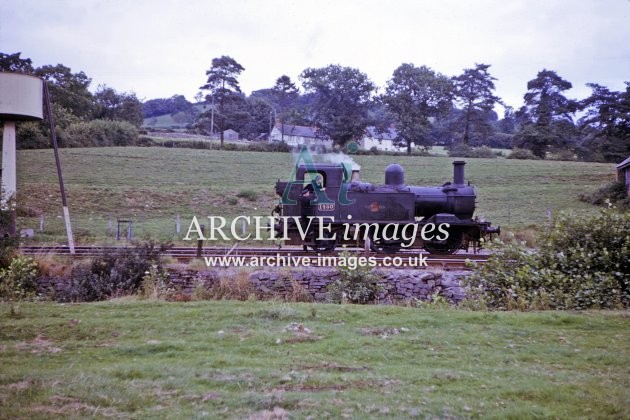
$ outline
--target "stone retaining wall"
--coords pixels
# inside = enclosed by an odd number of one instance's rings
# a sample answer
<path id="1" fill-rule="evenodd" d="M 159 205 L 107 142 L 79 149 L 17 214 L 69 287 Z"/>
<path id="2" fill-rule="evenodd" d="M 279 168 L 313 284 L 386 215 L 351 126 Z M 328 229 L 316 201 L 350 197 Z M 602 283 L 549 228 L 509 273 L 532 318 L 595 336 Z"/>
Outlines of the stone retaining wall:
<path id="1" fill-rule="evenodd" d="M 310 294 L 315 301 L 327 301 L 326 286 L 338 278 L 338 272 L 331 268 L 287 269 L 263 269 L 247 273 L 240 273 L 236 270 L 230 269 L 218 270 L 214 269 L 198 271 L 185 268 L 169 267 L 166 287 L 185 295 L 190 294 L 200 285 L 208 289 L 218 285 L 220 281 L 235 281 L 240 276 L 246 276 L 254 289 L 264 297 L 285 296 L 294 292 L 294 285 L 300 285 L 301 291 Z M 388 302 L 412 299 L 430 300 L 431 295 L 437 294 L 452 302 L 459 302 L 466 296 L 459 280 L 470 273 L 463 271 L 401 270 L 376 270 L 382 279 L 379 283 L 382 291 L 377 298 L 382 302 Z M 48 277 L 38 279 L 38 290 L 43 294 L 67 295 L 67 290 L 70 286 L 69 279 L 58 277 Z"/>
<path id="2" fill-rule="evenodd" d="M 454 302 L 460 302 L 465 296 L 463 288 L 460 284 L 460 279 L 470 273 L 465 271 L 457 271 L 439 272 L 423 270 L 404 270 L 377 270 L 382 279 L 379 283 L 383 291 L 379 296 L 379 301 L 391 301 L 415 298 L 423 300 L 429 300 L 430 296 L 436 293 L 448 300 Z M 294 292 L 294 284 L 299 284 L 303 290 L 311 295 L 315 301 L 325 301 L 327 297 L 326 286 L 338 278 L 338 272 L 334 269 L 326 269 L 311 268 L 290 270 L 284 269 L 267 269 L 255 271 L 248 274 L 248 279 L 257 291 L 266 297 L 283 296 Z M 208 288 L 218 283 L 220 278 L 229 279 L 236 279 L 238 272 L 227 270 L 210 270 L 202 271 L 184 270 L 184 271 L 169 271 L 169 282 L 171 286 L 180 290 L 184 293 L 191 293 L 197 285 L 201 284 Z"/>

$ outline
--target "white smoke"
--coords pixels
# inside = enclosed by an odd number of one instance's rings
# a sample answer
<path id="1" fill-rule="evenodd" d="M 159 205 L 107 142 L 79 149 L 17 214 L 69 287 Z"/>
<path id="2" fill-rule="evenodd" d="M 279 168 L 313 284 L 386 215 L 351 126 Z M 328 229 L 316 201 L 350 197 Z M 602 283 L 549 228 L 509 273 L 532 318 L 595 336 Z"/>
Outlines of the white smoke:
<path id="1" fill-rule="evenodd" d="M 360 170 L 361 166 L 350 156 L 342 152 L 334 153 L 318 153 L 317 151 L 308 149 L 314 163 L 327 163 L 338 164 L 343 163 L 350 164 L 353 170 Z M 294 149 L 292 152 L 292 158 L 294 165 L 296 164 L 300 154 L 298 150 Z"/>
<path id="2" fill-rule="evenodd" d="M 342 152 L 337 153 L 326 153 L 317 156 L 322 160 L 320 161 L 330 163 L 336 164 L 343 163 L 351 164 L 352 170 L 360 170 L 361 166 L 356 162 L 354 161 L 352 157 Z"/>

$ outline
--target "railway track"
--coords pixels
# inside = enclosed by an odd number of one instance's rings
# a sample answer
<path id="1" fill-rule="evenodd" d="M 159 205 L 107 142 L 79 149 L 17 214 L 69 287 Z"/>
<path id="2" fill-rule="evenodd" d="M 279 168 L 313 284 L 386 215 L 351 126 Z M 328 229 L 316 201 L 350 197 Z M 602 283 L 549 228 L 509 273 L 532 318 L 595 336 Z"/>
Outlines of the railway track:
<path id="1" fill-rule="evenodd" d="M 367 252 L 359 248 L 341 248 L 332 252 L 325 252 L 305 251 L 301 248 L 282 247 L 284 248 L 210 247 L 203 247 L 200 253 L 197 247 L 173 247 L 163 252 L 164 256 L 170 257 L 180 262 L 188 262 L 196 258 L 201 258 L 210 266 L 272 266 L 277 267 L 302 266 L 319 267 L 347 265 L 349 257 L 353 257 L 362 264 L 387 268 L 423 268 L 466 269 L 468 261 L 482 264 L 488 259 L 488 254 L 457 253 L 449 255 L 430 254 L 416 250 L 412 250 L 390 254 L 380 254 L 372 252 Z M 34 256 L 41 255 L 65 255 L 76 259 L 97 257 L 106 252 L 114 252 L 127 248 L 123 246 L 75 246 L 75 255 L 71 255 L 68 246 L 25 246 L 20 248 L 20 252 L 24 255 Z M 342 258 L 346 258 L 345 264 L 340 263 Z M 256 259 L 256 265 L 251 264 Z"/>

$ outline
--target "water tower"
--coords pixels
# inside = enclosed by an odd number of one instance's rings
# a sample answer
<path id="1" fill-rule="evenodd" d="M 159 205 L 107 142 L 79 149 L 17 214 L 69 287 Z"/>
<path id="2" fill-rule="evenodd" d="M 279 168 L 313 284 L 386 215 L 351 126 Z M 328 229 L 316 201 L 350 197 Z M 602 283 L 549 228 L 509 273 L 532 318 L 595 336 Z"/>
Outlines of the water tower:
<path id="1" fill-rule="evenodd" d="M 34 121 L 43 119 L 43 105 L 45 100 L 48 121 L 50 128 L 51 142 L 53 146 L 57 168 L 64 216 L 70 251 L 74 255 L 74 245 L 66 196 L 63 181 L 53 117 L 50 104 L 50 97 L 46 83 L 40 78 L 17 73 L 0 72 L 0 121 L 4 123 L 3 127 L 2 150 L 2 165 L 0 174 L 2 187 L 5 193 L 4 199 L 0 206 L 6 207 L 6 200 L 17 193 L 16 150 L 16 121 Z M 8 226 L 0 226 L 0 236 L 15 236 L 15 214 L 13 214 L 12 222 Z"/>
<path id="2" fill-rule="evenodd" d="M 39 78 L 22 74 L 0 72 L 0 121 L 4 122 L 3 131 L 1 180 L 5 199 L 0 205 L 6 206 L 6 199 L 16 194 L 17 190 L 16 161 L 16 121 L 43 120 L 43 81 Z M 15 235 L 15 216 L 9 226 L 0 227 L 0 235 Z"/>

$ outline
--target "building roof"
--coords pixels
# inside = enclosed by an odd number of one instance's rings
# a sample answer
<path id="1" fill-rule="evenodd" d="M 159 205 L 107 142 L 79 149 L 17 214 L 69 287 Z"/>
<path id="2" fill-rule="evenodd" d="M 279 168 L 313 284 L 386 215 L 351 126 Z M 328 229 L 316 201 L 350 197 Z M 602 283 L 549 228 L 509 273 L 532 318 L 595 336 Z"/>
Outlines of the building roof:
<path id="1" fill-rule="evenodd" d="M 398 133 L 396 129 L 390 127 L 385 132 L 379 132 L 374 126 L 370 126 L 366 128 L 368 136 L 380 140 L 394 140 L 398 137 Z"/>
<path id="2" fill-rule="evenodd" d="M 317 134 L 317 128 L 312 127 L 293 125 L 287 124 L 281 125 L 283 124 L 276 124 L 275 127 L 285 135 L 309 138 L 320 138 Z"/>
<path id="3" fill-rule="evenodd" d="M 629 165 L 630 167 L 630 156 L 628 156 L 625 160 L 615 167 L 618 169 L 620 169 L 627 168 Z"/>
<path id="4" fill-rule="evenodd" d="M 619 164 L 617 165 L 616 166 L 617 169 L 623 169 L 630 166 L 630 156 L 627 158 Z"/>

